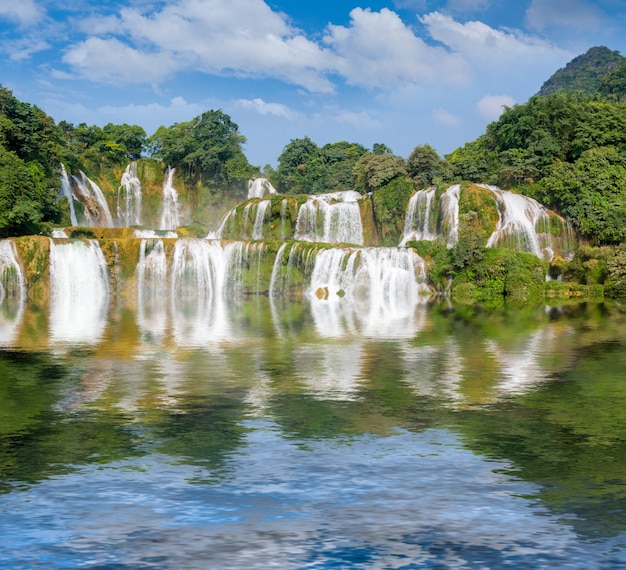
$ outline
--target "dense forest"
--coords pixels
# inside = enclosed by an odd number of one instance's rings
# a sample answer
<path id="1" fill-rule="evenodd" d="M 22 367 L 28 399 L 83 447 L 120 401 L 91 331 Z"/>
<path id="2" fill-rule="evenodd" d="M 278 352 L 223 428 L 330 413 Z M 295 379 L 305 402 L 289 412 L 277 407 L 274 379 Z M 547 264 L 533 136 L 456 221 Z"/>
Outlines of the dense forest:
<path id="1" fill-rule="evenodd" d="M 442 158 L 431 145 L 417 145 L 408 157 L 397 156 L 382 142 L 368 149 L 360 144 L 343 141 L 319 146 L 307 136 L 289 141 L 278 158 L 276 169 L 251 165 L 243 152 L 245 138 L 231 118 L 220 110 L 210 110 L 190 121 L 161 127 L 149 137 L 140 126 L 107 124 L 103 127 L 52 121 L 40 108 L 17 100 L 9 90 L 0 87 L 0 237 L 49 232 L 54 225 L 68 225 L 68 204 L 59 198 L 61 163 L 74 172 L 80 170 L 96 177 L 106 172 L 119 172 L 131 161 L 147 159 L 158 162 L 159 168 L 174 167 L 188 190 L 226 202 L 244 199 L 249 178 L 267 176 L 281 194 L 311 194 L 348 190 L 372 193 L 374 202 L 380 202 L 382 210 L 403 210 L 412 191 L 432 186 L 443 188 L 453 183 L 488 183 L 531 196 L 568 219 L 588 246 L 582 265 L 600 257 L 605 268 L 618 259 L 618 271 L 626 250 L 626 58 L 604 47 L 591 49 L 556 72 L 528 102 L 505 109 L 498 120 L 488 125 L 484 134 Z M 466 236 L 453 254 L 472 261 L 480 245 L 472 246 L 472 236 Z"/>

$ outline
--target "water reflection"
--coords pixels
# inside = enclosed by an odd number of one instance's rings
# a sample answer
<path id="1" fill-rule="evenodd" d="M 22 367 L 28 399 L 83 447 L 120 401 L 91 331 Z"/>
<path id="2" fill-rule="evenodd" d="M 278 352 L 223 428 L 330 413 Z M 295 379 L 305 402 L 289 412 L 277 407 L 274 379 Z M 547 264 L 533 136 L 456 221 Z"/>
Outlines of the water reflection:
<path id="1" fill-rule="evenodd" d="M 548 313 L 543 309 L 473 314 L 418 306 L 410 336 L 369 334 L 359 319 L 330 335 L 312 318 L 313 304 L 255 297 L 222 304 L 225 328 L 202 320 L 198 335 L 188 305 L 172 298 L 162 327 L 149 331 L 138 307 L 114 307 L 97 342 L 52 353 L 31 351 L 24 335 L 15 336 L 16 352 L 0 351 L 0 489 L 4 494 L 0 530 L 7 539 L 0 561 L 7 567 L 71 567 L 91 564 L 165 568 L 252 567 L 413 567 L 587 567 L 625 564 L 626 491 L 626 385 L 621 380 L 626 363 L 626 316 L 592 305 Z M 33 307 L 26 307 L 25 321 L 34 329 Z M 42 322 L 40 339 L 51 333 Z"/>

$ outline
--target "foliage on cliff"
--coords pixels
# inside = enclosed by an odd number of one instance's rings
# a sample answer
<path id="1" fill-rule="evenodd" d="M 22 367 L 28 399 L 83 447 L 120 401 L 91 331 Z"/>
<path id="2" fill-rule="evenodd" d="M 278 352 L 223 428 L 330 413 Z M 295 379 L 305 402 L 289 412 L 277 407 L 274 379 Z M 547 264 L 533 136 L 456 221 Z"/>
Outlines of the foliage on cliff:
<path id="1" fill-rule="evenodd" d="M 605 78 L 626 60 L 618 51 L 613 51 L 603 45 L 590 48 L 587 52 L 576 57 L 563 68 L 556 71 L 542 86 L 538 94 L 544 97 L 559 91 L 580 92 L 592 95 L 598 92 Z"/>

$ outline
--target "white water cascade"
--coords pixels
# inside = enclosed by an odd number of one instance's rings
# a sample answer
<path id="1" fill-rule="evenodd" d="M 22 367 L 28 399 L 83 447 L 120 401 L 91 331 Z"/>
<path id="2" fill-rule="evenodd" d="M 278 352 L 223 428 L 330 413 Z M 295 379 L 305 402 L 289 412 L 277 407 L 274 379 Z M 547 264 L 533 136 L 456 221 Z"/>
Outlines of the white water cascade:
<path id="1" fill-rule="evenodd" d="M 356 191 L 347 191 L 334 193 L 310 196 L 305 204 L 300 207 L 296 221 L 295 240 L 330 243 L 348 243 L 362 246 L 364 242 L 360 207 L 358 201 L 362 196 Z"/>
<path id="2" fill-rule="evenodd" d="M 163 197 L 162 212 L 160 226 L 160 230 L 174 230 L 181 225 L 180 208 L 178 200 L 178 193 L 173 185 L 173 181 L 175 168 L 168 167 L 163 185 Z"/>
<path id="3" fill-rule="evenodd" d="M 0 346 L 7 346 L 12 344 L 17 335 L 18 329 L 21 323 L 26 301 L 26 282 L 18 258 L 15 243 L 10 240 L 0 240 Z"/>
<path id="4" fill-rule="evenodd" d="M 159 239 L 142 239 L 140 247 L 140 257 L 136 268 L 137 286 L 137 318 L 139 327 L 153 339 L 161 339 L 165 333 L 167 321 L 167 305 L 164 301 L 167 297 L 167 261 L 163 241 Z"/>
<path id="5" fill-rule="evenodd" d="M 412 196 L 407 207 L 403 235 L 400 245 L 404 246 L 410 240 L 425 240 L 432 241 L 438 238 L 445 239 L 447 248 L 452 248 L 458 242 L 459 207 L 460 185 L 456 184 L 450 187 L 442 194 L 438 202 L 436 202 L 436 189 L 432 188 L 418 191 Z"/>
<path id="6" fill-rule="evenodd" d="M 110 294 L 106 261 L 97 240 L 82 240 L 60 243 L 50 240 L 50 287 L 51 299 L 50 322 L 50 335 L 53 342 L 71 343 L 75 342 L 86 343 L 96 343 L 103 333 L 106 322 Z"/>
<path id="7" fill-rule="evenodd" d="M 80 176 L 71 176 L 74 181 L 78 200 L 84 205 L 84 212 L 90 226 L 109 227 L 114 227 L 114 222 L 104 195 L 101 189 L 96 183 L 86 176 L 84 172 L 80 171 Z"/>
<path id="8" fill-rule="evenodd" d="M 459 223 L 459 209 L 460 185 L 456 184 L 448 188 L 441 198 L 442 222 L 441 222 L 443 234 L 446 238 L 446 244 L 448 248 L 454 247 L 458 241 Z"/>
<path id="9" fill-rule="evenodd" d="M 410 240 L 433 240 L 438 237 L 437 216 L 433 220 L 432 212 L 432 208 L 436 192 L 436 188 L 431 188 L 424 190 L 420 190 L 415 193 L 409 201 L 405 218 L 404 232 L 401 244 L 403 245 Z"/>
<path id="10" fill-rule="evenodd" d="M 550 217 L 546 208 L 533 199 L 522 195 L 500 189 L 494 186 L 481 185 L 494 193 L 498 207 L 499 219 L 495 230 L 487 242 L 487 247 L 509 246 L 518 251 L 529 252 L 549 262 L 553 257 L 554 253 L 551 242 L 550 227 Z"/>
<path id="11" fill-rule="evenodd" d="M 248 182 L 248 199 L 259 198 L 263 198 L 269 195 L 276 195 L 277 193 L 276 189 L 271 184 L 268 179 L 264 178 L 256 178 Z"/>
<path id="12" fill-rule="evenodd" d="M 65 166 L 61 163 L 61 196 L 66 197 L 68 201 L 70 212 L 70 217 L 71 225 L 76 226 L 78 225 L 75 209 L 71 183 L 69 178 L 67 174 Z"/>
<path id="13" fill-rule="evenodd" d="M 263 239 L 263 226 L 265 221 L 267 210 L 271 203 L 271 200 L 261 200 L 261 201 L 247 203 L 243 210 L 244 222 L 244 239 L 249 239 L 258 240 Z M 220 229 L 217 234 L 221 236 Z"/>
<path id="14" fill-rule="evenodd" d="M 334 248 L 321 250 L 317 254 L 307 295 L 311 302 L 313 315 L 319 331 L 325 336 L 341 336 L 346 328 L 351 332 L 360 329 L 363 334 L 370 336 L 394 336 L 411 332 L 413 328 L 409 322 L 415 317 L 416 307 L 427 300 L 429 293 L 425 265 L 421 257 L 411 250 L 392 248 L 374 248 L 354 249 Z"/>
<path id="15" fill-rule="evenodd" d="M 133 225 L 141 225 L 142 203 L 142 193 L 141 182 L 137 175 L 137 162 L 132 162 L 126 168 L 121 178 L 120 185 L 118 189 L 117 202 L 117 218 L 119 227 L 129 227 Z"/>

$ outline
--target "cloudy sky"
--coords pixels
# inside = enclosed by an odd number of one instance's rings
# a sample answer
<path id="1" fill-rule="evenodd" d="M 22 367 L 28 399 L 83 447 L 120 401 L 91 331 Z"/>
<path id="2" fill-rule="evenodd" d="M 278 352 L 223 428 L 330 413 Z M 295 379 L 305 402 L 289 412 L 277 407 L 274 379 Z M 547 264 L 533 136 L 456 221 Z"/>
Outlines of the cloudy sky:
<path id="1" fill-rule="evenodd" d="M 480 135 L 487 123 L 497 118 L 502 106 L 525 102 L 553 72 L 594 45 L 604 45 L 626 55 L 626 0 L 321 0 L 306 2 L 299 0 L 101 0 L 0 0 L 0 82 L 22 100 L 37 105 L 58 121 L 103 125 L 109 122 L 141 125 L 150 136 L 159 126 L 190 120 L 207 109 L 220 109 L 232 117 L 247 140 L 245 151 L 253 165 L 276 164 L 277 157 L 290 139 L 308 136 L 320 145 L 344 140 L 369 146 L 385 142 L 396 154 L 406 157 L 416 145 L 429 143 L 443 155 Z"/>

